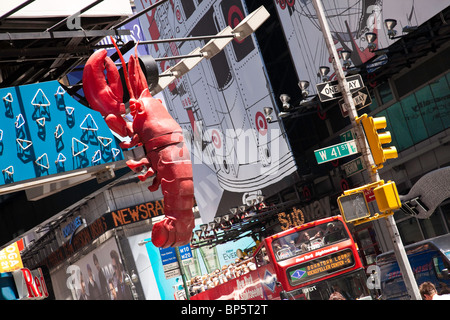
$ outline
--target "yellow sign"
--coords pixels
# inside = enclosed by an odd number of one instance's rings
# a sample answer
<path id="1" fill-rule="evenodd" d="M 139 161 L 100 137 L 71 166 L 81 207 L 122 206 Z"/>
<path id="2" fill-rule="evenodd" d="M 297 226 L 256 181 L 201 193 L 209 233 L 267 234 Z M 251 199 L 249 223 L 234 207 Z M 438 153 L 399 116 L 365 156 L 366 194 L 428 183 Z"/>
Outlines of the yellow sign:
<path id="1" fill-rule="evenodd" d="M 17 243 L 18 242 L 16 242 L 6 247 L 6 248 L 0 251 L 0 273 L 7 272 L 11 272 L 23 268 L 23 265 L 19 249 Z"/>

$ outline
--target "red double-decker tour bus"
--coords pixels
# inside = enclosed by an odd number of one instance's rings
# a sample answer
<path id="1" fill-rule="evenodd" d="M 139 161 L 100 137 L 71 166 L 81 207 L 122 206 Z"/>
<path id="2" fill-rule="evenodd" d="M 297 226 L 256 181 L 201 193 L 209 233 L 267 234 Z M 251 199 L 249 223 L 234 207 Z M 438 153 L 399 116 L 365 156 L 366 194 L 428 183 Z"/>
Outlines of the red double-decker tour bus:
<path id="1" fill-rule="evenodd" d="M 223 283 L 192 296 L 191 300 L 274 300 L 278 299 L 289 300 L 343 300 L 370 299 L 370 295 L 366 285 L 367 278 L 355 244 L 344 221 L 341 216 L 334 216 L 301 225 L 266 238 L 261 243 L 251 258 L 244 262 L 247 270 L 234 277 L 230 277 Z"/>

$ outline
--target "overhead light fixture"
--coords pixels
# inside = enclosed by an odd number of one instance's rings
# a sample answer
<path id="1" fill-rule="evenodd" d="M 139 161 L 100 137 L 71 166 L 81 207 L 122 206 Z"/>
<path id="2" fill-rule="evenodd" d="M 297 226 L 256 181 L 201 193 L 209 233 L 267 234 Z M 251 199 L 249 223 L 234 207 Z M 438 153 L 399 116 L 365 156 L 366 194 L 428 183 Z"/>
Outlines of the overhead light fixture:
<path id="1" fill-rule="evenodd" d="M 210 230 L 215 231 L 214 229 L 216 228 L 216 224 L 213 220 L 213 222 L 210 222 L 208 223 Z"/>
<path id="2" fill-rule="evenodd" d="M 367 32 L 365 35 L 366 39 L 368 43 L 368 48 L 370 52 L 373 52 L 376 48 L 376 44 L 373 42 L 375 42 L 377 38 L 377 34 L 373 32 Z"/>
<path id="3" fill-rule="evenodd" d="M 351 58 L 352 51 L 348 50 L 342 50 L 341 52 L 341 56 L 343 60 L 343 64 L 346 69 L 348 69 L 351 65 L 350 56 Z"/>
<path id="4" fill-rule="evenodd" d="M 307 89 L 309 86 L 309 82 L 305 80 L 300 80 L 302 81 L 299 81 L 298 85 L 299 87 L 302 91 Z"/>
<path id="5" fill-rule="evenodd" d="M 233 32 L 236 36 L 236 40 L 240 42 L 243 40 L 259 28 L 265 20 L 267 20 L 270 16 L 269 12 L 265 8 L 264 6 L 260 6 L 260 7 L 251 13 L 246 17 L 233 29 Z"/>
<path id="6" fill-rule="evenodd" d="M 290 99 L 291 99 L 289 95 L 285 94 L 281 94 L 280 97 L 279 97 L 282 103 L 282 105 L 283 109 L 287 110 L 291 109 L 291 105 L 289 103 Z"/>
<path id="7" fill-rule="evenodd" d="M 388 30 L 388 35 L 390 39 L 392 39 L 396 36 L 397 32 L 395 29 L 394 31 L 394 29 L 397 24 L 397 20 L 393 19 L 385 19 L 384 21 L 386 29 Z"/>
<path id="8" fill-rule="evenodd" d="M 331 69 L 327 66 L 320 66 L 319 69 L 319 74 L 322 78 L 322 81 L 326 82 L 327 80 L 328 82 L 328 76 L 327 76 L 330 70 Z"/>
<path id="9" fill-rule="evenodd" d="M 341 56 L 343 60 L 349 60 L 351 56 L 352 51 L 348 50 L 341 50 L 343 51 L 339 51 L 341 52 Z"/>
<path id="10" fill-rule="evenodd" d="M 170 70 L 174 75 L 174 76 L 178 78 L 185 74 L 196 66 L 200 61 L 204 59 L 205 56 L 201 53 L 200 48 L 196 48 L 191 52 L 187 55 L 193 57 L 185 58 L 183 59 L 173 66 L 174 67 L 169 68 Z"/>
<path id="11" fill-rule="evenodd" d="M 266 121 L 270 122 L 268 123 L 272 122 L 272 118 L 271 113 L 273 112 L 273 108 L 269 107 L 264 107 L 263 110 L 264 114 L 266 118 Z M 240 211 L 240 208 L 239 209 Z"/>
<path id="12" fill-rule="evenodd" d="M 150 92 L 152 95 L 153 96 L 160 92 L 165 88 L 172 82 L 176 79 L 176 75 L 175 77 L 169 67 L 166 71 L 159 75 L 158 83 L 155 86 L 155 87 L 150 90 Z"/>
<path id="13" fill-rule="evenodd" d="M 229 36 L 229 37 L 213 39 L 208 42 L 205 46 L 200 49 L 200 52 L 204 54 L 207 59 L 211 59 L 213 57 L 225 48 L 226 45 L 232 41 L 235 36 L 232 32 L 232 28 L 228 25 L 227 27 L 217 34 L 217 36 Z"/>
<path id="14" fill-rule="evenodd" d="M 307 89 L 309 86 L 309 82 L 305 80 L 300 80 L 302 81 L 299 81 L 298 85 L 301 90 L 302 95 L 303 99 L 306 99 L 309 95 L 309 91 Z"/>

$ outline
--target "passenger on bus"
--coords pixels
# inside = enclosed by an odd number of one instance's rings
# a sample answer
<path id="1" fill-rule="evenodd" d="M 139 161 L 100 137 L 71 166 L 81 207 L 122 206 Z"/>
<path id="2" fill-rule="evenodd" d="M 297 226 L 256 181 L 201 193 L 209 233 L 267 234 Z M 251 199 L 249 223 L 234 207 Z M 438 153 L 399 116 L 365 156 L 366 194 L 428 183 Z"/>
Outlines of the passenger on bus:
<path id="1" fill-rule="evenodd" d="M 450 300 L 450 294 L 445 294 L 439 295 L 437 292 L 435 285 L 431 282 L 424 282 L 419 286 L 419 290 L 421 295 L 424 300 Z"/>
<path id="2" fill-rule="evenodd" d="M 305 252 L 309 251 L 310 239 L 311 238 L 307 230 L 299 237 L 299 241 L 301 242 L 300 248 L 301 246 L 302 251 Z"/>
<path id="3" fill-rule="evenodd" d="M 334 223 L 331 222 L 327 224 L 327 228 L 325 231 L 325 243 L 333 243 L 342 239 L 341 228 L 337 227 Z"/>

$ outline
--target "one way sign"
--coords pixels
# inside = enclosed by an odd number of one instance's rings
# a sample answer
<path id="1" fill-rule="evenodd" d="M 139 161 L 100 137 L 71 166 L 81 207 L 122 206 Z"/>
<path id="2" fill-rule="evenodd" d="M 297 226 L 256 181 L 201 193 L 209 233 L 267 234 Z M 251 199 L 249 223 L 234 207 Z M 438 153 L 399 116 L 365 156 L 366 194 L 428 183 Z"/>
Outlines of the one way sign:
<path id="1" fill-rule="evenodd" d="M 318 84 L 316 86 L 320 101 L 323 102 L 343 97 L 341 92 L 337 80 Z M 347 82 L 349 86 L 350 92 L 353 92 L 363 87 L 364 85 L 361 76 L 357 74 L 347 77 L 346 78 Z"/>

